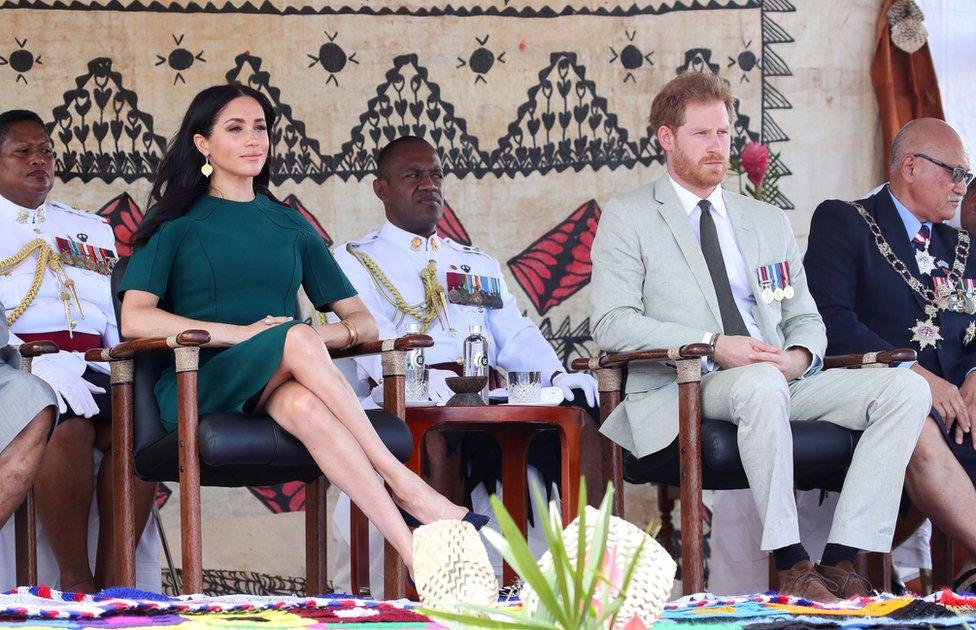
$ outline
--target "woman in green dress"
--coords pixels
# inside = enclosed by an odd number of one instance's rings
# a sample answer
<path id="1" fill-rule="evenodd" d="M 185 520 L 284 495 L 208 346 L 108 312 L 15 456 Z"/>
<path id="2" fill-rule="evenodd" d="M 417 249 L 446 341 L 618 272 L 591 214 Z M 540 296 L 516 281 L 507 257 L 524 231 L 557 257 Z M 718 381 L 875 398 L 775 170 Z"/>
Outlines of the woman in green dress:
<path id="1" fill-rule="evenodd" d="M 480 528 L 488 518 L 470 513 L 441 496 L 391 454 L 373 428 L 348 383 L 331 359 L 328 350 L 378 339 L 377 325 L 311 225 L 297 212 L 276 202 L 268 192 L 270 131 L 276 112 L 262 93 L 242 85 L 219 85 L 203 90 L 194 99 L 159 166 L 150 198 L 152 208 L 132 239 L 136 246 L 122 283 L 121 331 L 125 337 L 169 336 L 187 329 L 206 329 L 212 342 L 200 352 L 199 412 L 236 411 L 246 414 L 266 413 L 304 444 L 329 481 L 348 494 L 398 551 L 408 569 L 412 570 L 412 536 L 404 517 L 424 523 L 442 519 L 465 519 Z M 163 421 L 169 431 L 177 426 L 175 371 L 164 372 L 155 389 Z M 340 323 L 307 325 L 296 320 L 296 297 L 300 284 L 318 311 L 333 310 Z"/>

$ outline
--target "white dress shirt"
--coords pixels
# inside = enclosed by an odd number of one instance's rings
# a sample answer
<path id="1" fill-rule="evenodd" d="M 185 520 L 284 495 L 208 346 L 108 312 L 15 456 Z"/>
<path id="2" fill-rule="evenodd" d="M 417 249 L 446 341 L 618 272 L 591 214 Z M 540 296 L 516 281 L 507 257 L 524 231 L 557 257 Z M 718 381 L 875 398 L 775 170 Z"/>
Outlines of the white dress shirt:
<path id="1" fill-rule="evenodd" d="M 706 199 L 712 206 L 713 210 L 712 214 L 733 296 L 744 323 L 751 336 L 763 342 L 767 342 L 752 312 L 757 303 L 752 291 L 749 270 L 739 248 L 727 211 L 721 186 L 717 186 Z M 676 182 L 668 175 L 681 204 L 687 214 L 693 232 L 700 243 L 700 226 L 701 210 L 698 205 L 702 199 Z"/>

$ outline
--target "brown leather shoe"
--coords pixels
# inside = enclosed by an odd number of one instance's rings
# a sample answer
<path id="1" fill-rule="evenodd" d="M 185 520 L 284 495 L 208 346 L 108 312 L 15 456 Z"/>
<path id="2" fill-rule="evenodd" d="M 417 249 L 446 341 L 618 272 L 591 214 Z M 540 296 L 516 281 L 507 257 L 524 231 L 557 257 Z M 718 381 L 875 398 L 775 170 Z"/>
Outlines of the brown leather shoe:
<path id="1" fill-rule="evenodd" d="M 821 603 L 832 603 L 840 600 L 833 593 L 838 586 L 816 571 L 812 561 L 806 560 L 794 565 L 791 569 L 778 571 L 779 585 L 779 593 L 802 598 Z"/>
<path id="2" fill-rule="evenodd" d="M 873 594 L 874 590 L 870 582 L 856 572 L 851 562 L 845 561 L 835 566 L 816 565 L 816 571 L 837 587 L 830 591 L 843 600 L 858 596 L 869 596 Z"/>

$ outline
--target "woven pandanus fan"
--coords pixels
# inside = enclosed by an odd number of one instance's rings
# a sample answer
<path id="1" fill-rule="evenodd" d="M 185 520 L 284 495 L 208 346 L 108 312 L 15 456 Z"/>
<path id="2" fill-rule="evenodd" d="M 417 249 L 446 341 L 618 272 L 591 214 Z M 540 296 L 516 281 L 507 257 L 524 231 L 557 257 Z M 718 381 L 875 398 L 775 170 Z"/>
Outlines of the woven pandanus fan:
<path id="1" fill-rule="evenodd" d="M 610 515 L 606 549 L 616 567 L 613 571 L 623 575 L 643 540 L 640 559 L 628 587 L 624 603 L 616 616 L 615 628 L 621 628 L 636 615 L 648 627 L 662 616 L 664 604 L 669 600 L 676 571 L 676 564 L 660 544 L 632 523 Z M 577 560 L 577 553 L 579 525 L 577 517 L 566 527 L 562 534 L 567 553 L 573 563 Z M 586 506 L 586 550 L 591 547 L 595 526 L 599 519 L 599 511 L 591 506 Z M 534 612 L 539 604 L 539 598 L 527 583 L 520 592 L 520 597 L 527 611 Z M 545 572 L 552 568 L 551 554 L 548 550 L 540 559 L 539 566 Z M 597 586 L 595 597 L 599 598 L 603 589 Z M 602 569 L 605 574 L 608 568 L 604 559 Z"/>
<path id="2" fill-rule="evenodd" d="M 449 612 L 470 612 L 458 604 L 494 605 L 498 599 L 498 584 L 485 547 L 478 533 L 471 524 L 456 520 L 442 520 L 425 525 L 413 531 L 414 577 L 418 594 L 423 605 L 432 609 Z"/>

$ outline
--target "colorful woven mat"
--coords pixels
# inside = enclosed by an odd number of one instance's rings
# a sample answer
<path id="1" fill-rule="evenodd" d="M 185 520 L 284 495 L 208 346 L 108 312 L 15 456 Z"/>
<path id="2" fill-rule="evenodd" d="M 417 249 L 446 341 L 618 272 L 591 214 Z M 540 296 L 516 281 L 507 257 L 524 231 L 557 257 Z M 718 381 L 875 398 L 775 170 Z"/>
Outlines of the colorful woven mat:
<path id="1" fill-rule="evenodd" d="M 933 626 L 942 627 L 968 625 L 976 626 L 976 596 L 960 596 L 947 590 L 922 598 L 884 594 L 871 597 L 855 598 L 833 604 L 820 604 L 798 598 L 772 593 L 733 597 L 722 597 L 710 594 L 698 594 L 685 597 L 666 605 L 663 618 L 657 625 L 681 624 L 685 628 L 700 624 L 708 624 L 713 630 L 719 627 L 750 627 L 769 629 L 787 626 L 846 627 L 901 626 Z"/>

